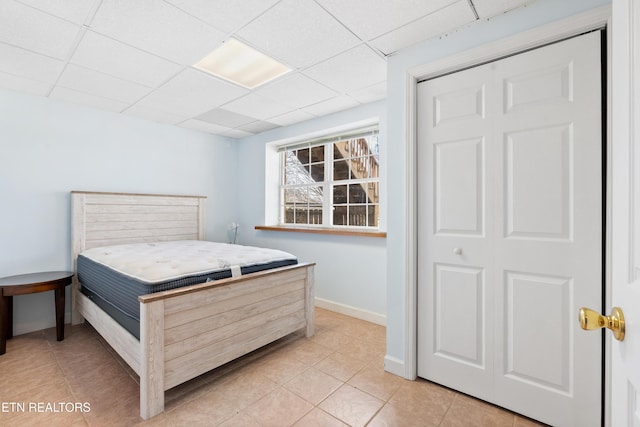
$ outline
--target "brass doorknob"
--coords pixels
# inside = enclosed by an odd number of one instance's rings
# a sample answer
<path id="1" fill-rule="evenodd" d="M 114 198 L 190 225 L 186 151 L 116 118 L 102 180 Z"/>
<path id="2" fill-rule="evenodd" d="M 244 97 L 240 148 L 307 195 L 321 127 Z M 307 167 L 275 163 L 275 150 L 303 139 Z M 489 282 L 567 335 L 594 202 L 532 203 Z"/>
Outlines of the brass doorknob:
<path id="1" fill-rule="evenodd" d="M 622 310 L 618 307 L 613 307 L 612 310 L 611 315 L 605 316 L 593 310 L 582 307 L 579 312 L 579 320 L 581 328 L 585 330 L 591 330 L 600 329 L 605 327 L 613 331 L 614 337 L 616 340 L 623 341 L 625 334 L 625 322 Z"/>

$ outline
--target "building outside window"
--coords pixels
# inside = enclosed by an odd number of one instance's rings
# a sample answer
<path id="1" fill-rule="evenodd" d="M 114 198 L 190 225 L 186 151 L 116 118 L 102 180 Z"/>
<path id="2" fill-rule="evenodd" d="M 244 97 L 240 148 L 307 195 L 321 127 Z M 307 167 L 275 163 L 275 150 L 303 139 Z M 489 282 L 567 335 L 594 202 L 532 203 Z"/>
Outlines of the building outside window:
<path id="1" fill-rule="evenodd" d="M 378 127 L 375 126 L 295 144 L 279 147 L 281 168 L 280 179 L 280 225 L 286 225 L 359 228 L 375 229 L 379 227 L 380 195 Z"/>

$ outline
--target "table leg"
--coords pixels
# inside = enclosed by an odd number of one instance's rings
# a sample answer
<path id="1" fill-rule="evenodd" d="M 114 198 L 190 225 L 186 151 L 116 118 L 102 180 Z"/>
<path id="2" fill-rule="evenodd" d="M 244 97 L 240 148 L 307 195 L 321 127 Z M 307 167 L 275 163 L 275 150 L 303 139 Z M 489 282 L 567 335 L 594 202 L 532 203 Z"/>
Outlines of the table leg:
<path id="1" fill-rule="evenodd" d="M 9 310 L 9 306 L 11 303 L 9 299 L 11 297 L 0 296 L 0 355 L 6 354 L 6 349 L 7 331 L 9 324 L 8 320 Z"/>
<path id="2" fill-rule="evenodd" d="M 64 287 L 62 288 L 57 288 L 54 290 L 55 294 L 55 301 L 56 321 L 56 325 L 57 341 L 62 341 L 64 338 L 64 320 L 65 298 L 65 291 Z"/>
<path id="3" fill-rule="evenodd" d="M 7 331 L 7 339 L 11 339 L 13 336 L 13 296 L 6 296 L 8 309 Z"/>

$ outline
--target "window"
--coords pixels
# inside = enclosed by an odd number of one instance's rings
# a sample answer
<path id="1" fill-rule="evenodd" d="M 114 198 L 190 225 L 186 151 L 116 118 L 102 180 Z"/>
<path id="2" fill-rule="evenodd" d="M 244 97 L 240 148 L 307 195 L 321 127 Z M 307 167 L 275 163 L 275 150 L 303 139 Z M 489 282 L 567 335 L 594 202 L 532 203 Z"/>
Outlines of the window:
<path id="1" fill-rule="evenodd" d="M 375 126 L 342 134 L 284 146 L 279 148 L 281 169 L 280 180 L 280 225 L 290 225 L 377 228 L 379 224 L 379 157 L 378 128 Z"/>

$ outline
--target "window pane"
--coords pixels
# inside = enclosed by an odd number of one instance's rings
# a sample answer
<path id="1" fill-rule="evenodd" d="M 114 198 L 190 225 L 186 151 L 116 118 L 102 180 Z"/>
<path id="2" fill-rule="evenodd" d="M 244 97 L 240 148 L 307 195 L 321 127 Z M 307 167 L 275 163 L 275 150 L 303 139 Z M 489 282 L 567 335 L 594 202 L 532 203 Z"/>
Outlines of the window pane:
<path id="1" fill-rule="evenodd" d="M 310 206 L 309 209 L 309 214 L 308 216 L 309 224 L 322 224 L 322 214 L 323 212 L 321 204 L 320 206 Z"/>
<path id="2" fill-rule="evenodd" d="M 347 190 L 348 186 L 346 185 L 340 185 L 338 186 L 334 186 L 333 189 L 333 203 L 336 204 L 345 204 L 348 202 L 347 195 Z"/>
<path id="3" fill-rule="evenodd" d="M 368 156 L 367 161 L 368 166 L 369 170 L 369 177 L 372 178 L 378 178 L 379 176 L 379 165 L 378 161 L 377 156 Z"/>
<path id="4" fill-rule="evenodd" d="M 367 184 L 368 190 L 368 194 L 367 192 L 368 198 L 370 203 L 378 203 L 379 201 L 379 183 L 377 182 L 371 182 Z"/>
<path id="5" fill-rule="evenodd" d="M 333 156 L 334 160 L 345 158 L 349 158 L 349 141 L 342 141 L 334 143 L 333 152 Z"/>
<path id="6" fill-rule="evenodd" d="M 292 205 L 285 205 L 284 212 L 284 222 L 290 224 L 295 223 L 294 206 Z"/>
<path id="7" fill-rule="evenodd" d="M 320 182 L 324 181 L 324 164 L 322 163 L 318 163 L 316 164 L 312 164 L 311 167 L 311 176 L 315 182 Z"/>
<path id="8" fill-rule="evenodd" d="M 378 225 L 379 213 L 379 206 L 377 205 L 370 205 L 367 207 L 368 211 L 368 223 L 367 225 L 371 227 L 377 227 Z"/>
<path id="9" fill-rule="evenodd" d="M 309 148 L 306 148 L 302 149 L 296 150 L 296 155 L 300 163 L 305 164 L 309 163 L 310 155 L 310 150 Z"/>
<path id="10" fill-rule="evenodd" d="M 349 187 L 349 204 L 362 203 L 367 203 L 367 196 L 365 188 L 365 184 L 350 184 Z"/>
<path id="11" fill-rule="evenodd" d="M 356 226 L 366 226 L 366 206 L 356 205 L 351 205 L 349 208 L 349 225 Z"/>
<path id="12" fill-rule="evenodd" d="M 349 179 L 349 166 L 347 162 L 348 161 L 340 160 L 334 162 L 334 172 L 333 170 L 334 176 L 334 181 L 341 180 Z"/>
<path id="13" fill-rule="evenodd" d="M 333 217 L 333 224 L 336 225 L 348 225 L 347 216 L 348 211 L 346 206 L 336 206 L 335 208 L 334 206 Z"/>
<path id="14" fill-rule="evenodd" d="M 316 146 L 311 148 L 311 162 L 323 162 L 324 160 L 324 152 L 325 148 L 324 145 L 319 145 L 321 146 Z"/>
<path id="15" fill-rule="evenodd" d="M 308 210 L 305 208 L 307 207 L 303 208 L 296 207 L 295 210 L 295 223 L 298 224 L 308 224 Z"/>

